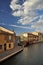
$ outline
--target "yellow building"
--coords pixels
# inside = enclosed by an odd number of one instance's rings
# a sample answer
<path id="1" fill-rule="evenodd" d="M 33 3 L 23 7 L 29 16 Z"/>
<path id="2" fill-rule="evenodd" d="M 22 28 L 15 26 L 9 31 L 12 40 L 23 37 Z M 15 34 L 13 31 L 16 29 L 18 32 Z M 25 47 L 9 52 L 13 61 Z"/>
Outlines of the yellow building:
<path id="1" fill-rule="evenodd" d="M 21 41 L 28 41 L 28 34 L 26 33 L 24 33 L 20 35 Z"/>
<path id="2" fill-rule="evenodd" d="M 15 32 L 14 32 L 2 27 L 0 27 L 0 52 L 1 52 L 12 49 L 14 48 L 15 40 Z"/>
<path id="3" fill-rule="evenodd" d="M 37 43 L 35 42 L 38 41 L 38 35 L 35 35 L 31 33 L 28 33 L 28 42 L 32 44 L 33 42 Z"/>
<path id="4" fill-rule="evenodd" d="M 22 33 L 20 36 L 20 40 L 22 43 L 22 45 L 26 46 L 28 41 L 28 37 L 27 33 Z"/>
<path id="5" fill-rule="evenodd" d="M 38 38 L 39 43 L 40 42 L 43 42 L 43 33 L 37 32 L 32 32 L 32 34 L 40 36 Z"/>
<path id="6" fill-rule="evenodd" d="M 38 35 L 35 35 L 31 33 L 24 33 L 19 37 L 21 37 L 21 41 L 23 41 L 25 45 L 27 43 L 28 44 L 32 44 L 34 40 L 35 42 L 38 41 Z"/>

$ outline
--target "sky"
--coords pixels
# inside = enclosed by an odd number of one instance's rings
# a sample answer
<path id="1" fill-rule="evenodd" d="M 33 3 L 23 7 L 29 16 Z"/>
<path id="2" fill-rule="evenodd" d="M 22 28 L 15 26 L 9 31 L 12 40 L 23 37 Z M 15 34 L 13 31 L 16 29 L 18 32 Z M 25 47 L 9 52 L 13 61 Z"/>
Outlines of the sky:
<path id="1" fill-rule="evenodd" d="M 43 0 L 0 0 L 0 26 L 2 26 L 10 30 L 14 30 L 16 33 L 18 35 L 24 32 L 31 32 L 35 31 L 42 32 L 43 34 Z"/>

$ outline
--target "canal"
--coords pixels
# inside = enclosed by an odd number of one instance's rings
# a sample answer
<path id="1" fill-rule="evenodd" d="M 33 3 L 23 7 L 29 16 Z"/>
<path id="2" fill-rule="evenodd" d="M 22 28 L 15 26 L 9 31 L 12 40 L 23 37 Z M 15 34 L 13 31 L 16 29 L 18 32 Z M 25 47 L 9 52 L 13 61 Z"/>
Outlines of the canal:
<path id="1" fill-rule="evenodd" d="M 43 65 L 43 43 L 41 43 L 37 44 L 30 45 L 27 47 L 25 47 L 23 51 L 14 56 L 13 56 L 0 64 L 1 65 Z"/>

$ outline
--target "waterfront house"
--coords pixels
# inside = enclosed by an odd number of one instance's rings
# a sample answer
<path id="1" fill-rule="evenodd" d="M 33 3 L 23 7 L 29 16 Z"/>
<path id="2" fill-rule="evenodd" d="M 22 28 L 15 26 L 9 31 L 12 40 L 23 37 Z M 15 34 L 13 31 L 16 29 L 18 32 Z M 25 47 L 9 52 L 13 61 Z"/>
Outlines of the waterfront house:
<path id="1" fill-rule="evenodd" d="M 0 27 L 0 52 L 1 52 L 12 49 L 14 48 L 15 40 L 15 32 L 12 31 L 2 27 Z"/>
<path id="2" fill-rule="evenodd" d="M 35 44 L 38 40 L 38 35 L 35 35 L 31 33 L 28 33 L 28 40 L 29 44 L 31 44 L 35 42 Z"/>
<path id="3" fill-rule="evenodd" d="M 43 33 L 37 32 L 32 32 L 33 33 L 31 34 L 38 35 L 38 42 L 43 42 Z"/>
<path id="4" fill-rule="evenodd" d="M 35 35 L 31 33 L 24 33 L 20 35 L 20 37 L 23 44 L 24 41 L 24 45 L 31 44 L 35 41 L 35 42 L 38 41 L 38 35 Z"/>

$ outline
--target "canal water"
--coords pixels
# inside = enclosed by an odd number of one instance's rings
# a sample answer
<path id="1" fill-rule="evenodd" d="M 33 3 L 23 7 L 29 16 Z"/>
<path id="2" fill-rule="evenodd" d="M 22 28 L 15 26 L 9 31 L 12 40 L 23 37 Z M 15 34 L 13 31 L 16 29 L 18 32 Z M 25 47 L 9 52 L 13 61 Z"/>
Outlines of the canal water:
<path id="1" fill-rule="evenodd" d="M 12 57 L 1 63 L 0 65 L 43 65 L 43 43 L 37 43 L 39 44 L 35 44 L 29 45 L 29 46 L 24 48 L 24 50 L 16 55 L 15 55 Z"/>

